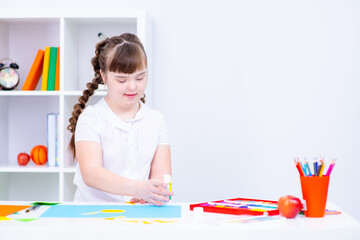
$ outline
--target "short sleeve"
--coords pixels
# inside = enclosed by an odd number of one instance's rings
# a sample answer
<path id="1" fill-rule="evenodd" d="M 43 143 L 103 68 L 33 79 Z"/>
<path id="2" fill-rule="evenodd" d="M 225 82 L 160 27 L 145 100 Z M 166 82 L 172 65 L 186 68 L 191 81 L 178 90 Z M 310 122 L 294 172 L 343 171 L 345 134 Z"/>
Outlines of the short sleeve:
<path id="1" fill-rule="evenodd" d="M 159 139 L 158 144 L 161 145 L 170 145 L 169 141 L 168 132 L 168 131 L 165 119 L 163 115 L 161 115 L 161 121 L 159 127 Z"/>
<path id="2" fill-rule="evenodd" d="M 87 141 L 94 141 L 100 143 L 100 136 L 98 131 L 96 128 L 97 124 L 96 123 L 96 118 L 97 117 L 92 114 L 88 114 L 85 110 L 79 117 L 77 123 L 75 133 L 75 142 L 82 141 L 82 140 Z"/>

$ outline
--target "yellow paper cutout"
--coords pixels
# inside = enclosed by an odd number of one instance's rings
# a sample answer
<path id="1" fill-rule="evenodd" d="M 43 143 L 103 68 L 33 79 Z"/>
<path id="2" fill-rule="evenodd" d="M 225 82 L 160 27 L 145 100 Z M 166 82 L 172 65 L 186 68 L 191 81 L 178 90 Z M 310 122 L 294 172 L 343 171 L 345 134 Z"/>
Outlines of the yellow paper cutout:
<path id="1" fill-rule="evenodd" d="M 169 221 L 157 220 L 153 220 L 153 222 L 164 223 L 171 223 L 175 222 L 175 220 Z"/>
<path id="2" fill-rule="evenodd" d="M 93 212 L 89 213 L 83 213 L 80 215 L 91 215 L 99 213 L 100 212 Z"/>
<path id="3" fill-rule="evenodd" d="M 97 212 L 85 213 L 80 214 L 83 215 L 91 215 L 95 214 L 103 212 L 101 213 L 122 213 L 126 211 L 122 210 L 114 209 L 109 209 L 107 210 L 102 210 Z"/>
<path id="4" fill-rule="evenodd" d="M 102 210 L 99 212 L 108 213 L 122 213 L 126 211 L 122 210 Z"/>
<path id="5" fill-rule="evenodd" d="M 123 216 L 117 216 L 118 217 L 103 218 L 106 220 L 114 220 L 118 218 L 126 218 Z"/>
<path id="6" fill-rule="evenodd" d="M 121 221 L 127 222 L 138 223 L 140 221 L 136 220 L 123 220 Z"/>
<path id="7" fill-rule="evenodd" d="M 143 221 L 137 220 L 133 220 L 123 219 L 120 221 L 134 223 L 138 223 L 140 222 L 144 224 L 159 223 L 172 223 L 178 221 L 176 220 L 171 220 L 167 221 L 163 220 L 152 220 L 151 222 L 142 220 Z M 124 216 L 118 216 L 120 217 L 110 218 L 104 218 L 107 220 L 114 220 L 116 218 L 124 218 Z"/>
<path id="8" fill-rule="evenodd" d="M 11 220 L 11 219 L 5 216 L 0 216 L 0 221 Z"/>

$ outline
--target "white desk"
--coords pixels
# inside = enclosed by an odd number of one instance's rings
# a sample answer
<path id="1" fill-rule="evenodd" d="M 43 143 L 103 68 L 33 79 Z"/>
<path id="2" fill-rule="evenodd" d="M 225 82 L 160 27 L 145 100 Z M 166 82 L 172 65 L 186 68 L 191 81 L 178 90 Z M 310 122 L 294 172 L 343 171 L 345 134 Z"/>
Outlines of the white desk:
<path id="1" fill-rule="evenodd" d="M 42 218 L 29 222 L 22 222 L 13 220 L 5 221 L 0 221 L 0 240 L 14 239 L 29 240 L 34 239 L 38 240 L 43 239 L 49 240 L 56 239 L 66 240 L 70 239 L 85 240 L 94 239 L 98 240 L 107 239 L 172 239 L 220 239 L 224 240 L 231 239 L 299 239 L 303 240 L 314 239 L 318 240 L 321 239 L 360 239 L 360 223 L 343 211 L 340 215 L 328 215 L 323 218 L 307 218 L 303 215 L 299 215 L 294 219 L 279 218 L 275 220 L 247 223 L 229 223 L 230 220 L 243 218 L 245 216 L 237 216 L 209 213 L 203 213 L 202 217 L 189 210 L 189 203 L 171 203 L 182 206 L 182 217 L 172 223 L 157 223 L 145 224 L 140 221 L 138 223 L 126 222 L 120 219 L 111 220 L 97 219 L 73 218 Z M 335 210 L 339 210 L 337 207 L 328 202 L 328 209 Z M 11 202 L 13 204 L 28 204 L 28 202 Z M 11 204 L 8 202 L 0 202 L 0 204 Z M 151 221 L 148 218 L 142 220 Z M 66 204 L 75 204 L 73 203 L 63 203 Z"/>

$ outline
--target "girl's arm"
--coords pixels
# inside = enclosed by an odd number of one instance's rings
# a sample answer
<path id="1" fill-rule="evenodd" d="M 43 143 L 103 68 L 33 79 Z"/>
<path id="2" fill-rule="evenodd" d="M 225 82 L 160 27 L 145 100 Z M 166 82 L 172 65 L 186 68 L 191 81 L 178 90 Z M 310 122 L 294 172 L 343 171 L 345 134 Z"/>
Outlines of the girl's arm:
<path id="1" fill-rule="evenodd" d="M 150 203 L 157 205 L 163 205 L 161 203 L 169 200 L 164 196 L 169 196 L 171 193 L 163 189 L 164 185 L 160 180 L 152 180 L 140 181 L 134 180 L 120 176 L 102 167 L 102 148 L 99 143 L 91 141 L 80 141 L 76 143 L 76 153 L 83 179 L 86 185 L 112 194 L 132 196 L 140 197 Z"/>
<path id="2" fill-rule="evenodd" d="M 149 179 L 156 179 L 162 181 L 163 181 L 163 176 L 166 174 L 171 175 L 172 171 L 171 170 L 171 162 L 170 145 L 158 145 L 153 158 L 151 165 L 150 175 Z"/>
<path id="3" fill-rule="evenodd" d="M 163 182 L 163 176 L 166 174 L 171 175 L 172 172 L 171 167 L 171 161 L 170 146 L 168 145 L 158 145 L 153 158 L 151 165 L 149 180 L 158 180 L 162 182 Z M 137 202 L 144 203 L 148 202 L 144 199 L 138 198 L 133 198 L 132 197 L 131 202 Z M 173 192 L 169 192 L 172 196 L 173 196 Z"/>

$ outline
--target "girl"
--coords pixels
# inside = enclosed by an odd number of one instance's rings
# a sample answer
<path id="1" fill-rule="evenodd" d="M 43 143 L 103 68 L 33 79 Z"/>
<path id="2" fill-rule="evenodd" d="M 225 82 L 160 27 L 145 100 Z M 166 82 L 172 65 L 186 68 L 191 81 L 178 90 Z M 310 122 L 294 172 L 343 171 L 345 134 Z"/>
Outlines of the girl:
<path id="1" fill-rule="evenodd" d="M 70 142 L 69 147 L 77 161 L 74 183 L 77 187 L 74 201 L 119 201 L 124 202 L 124 196 L 132 196 L 131 202 L 147 202 L 159 206 L 168 201 L 173 193 L 166 190 L 165 185 L 161 180 L 164 174 L 171 174 L 170 149 L 167 134 L 167 129 L 163 115 L 159 112 L 146 106 L 144 93 L 147 81 L 147 57 L 142 44 L 135 34 L 126 33 L 121 35 L 105 39 L 97 44 L 92 63 L 96 76 L 87 86 L 74 109 L 68 128 L 73 134 Z M 89 106 L 83 111 L 89 98 L 98 87 L 98 84 L 106 84 L 108 88 L 108 94 L 93 106 Z"/>

